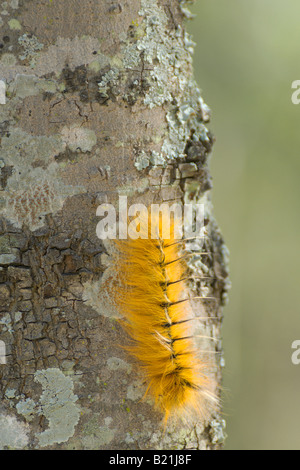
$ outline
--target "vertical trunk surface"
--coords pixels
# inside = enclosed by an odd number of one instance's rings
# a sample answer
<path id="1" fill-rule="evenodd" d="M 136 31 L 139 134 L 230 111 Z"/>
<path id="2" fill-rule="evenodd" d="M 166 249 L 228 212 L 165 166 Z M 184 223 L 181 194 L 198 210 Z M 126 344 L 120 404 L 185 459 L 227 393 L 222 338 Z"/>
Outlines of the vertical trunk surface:
<path id="1" fill-rule="evenodd" d="M 0 344 L 5 353 L 0 359 L 0 449 L 219 449 L 224 439 L 223 420 L 218 412 L 213 413 L 209 422 L 203 423 L 195 419 L 181 425 L 169 424 L 165 432 L 160 424 L 161 417 L 148 402 L 140 401 L 146 389 L 138 371 L 119 345 L 124 336 L 107 288 L 107 269 L 110 265 L 109 244 L 97 239 L 97 205 L 107 202 L 117 206 L 119 195 L 127 195 L 130 201 L 147 203 L 156 202 L 205 203 L 205 219 L 212 256 L 190 266 L 200 274 L 213 277 L 214 281 L 205 285 L 205 295 L 216 297 L 217 303 L 199 306 L 206 314 L 218 318 L 205 323 L 205 331 L 216 338 L 220 337 L 221 312 L 227 289 L 226 249 L 213 217 L 210 196 L 211 183 L 207 163 L 213 140 L 206 126 L 210 115 L 193 77 L 191 56 L 194 44 L 184 29 L 183 20 L 188 13 L 181 0 L 122 0 L 118 2 L 97 0 L 7 0 L 0 14 L 0 305 Z M 222 362 L 221 355 L 216 354 L 214 374 L 220 385 Z M 220 353 L 222 347 L 218 341 L 214 347 Z"/>

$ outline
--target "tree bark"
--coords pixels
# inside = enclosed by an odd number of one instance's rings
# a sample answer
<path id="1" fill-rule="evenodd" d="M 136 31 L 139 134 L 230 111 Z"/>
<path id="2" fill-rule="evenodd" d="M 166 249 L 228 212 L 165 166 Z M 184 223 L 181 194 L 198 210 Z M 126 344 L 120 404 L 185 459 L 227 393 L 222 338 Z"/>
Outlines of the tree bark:
<path id="1" fill-rule="evenodd" d="M 205 287 L 207 295 L 217 297 L 214 306 L 200 305 L 206 314 L 218 318 L 203 325 L 208 333 L 219 339 L 222 311 L 228 285 L 226 249 L 214 218 L 210 200 L 211 180 L 207 164 L 214 139 L 206 127 L 210 114 L 194 81 L 191 56 L 194 44 L 182 25 L 187 11 L 182 0 L 130 0 L 111 1 L 89 0 L 8 0 L 6 10 L 1 12 L 0 63 L 0 333 L 1 346 L 5 345 L 5 358 L 0 359 L 0 449 L 220 449 L 224 440 L 224 422 L 220 412 L 214 412 L 207 423 L 194 420 L 184 424 L 161 427 L 161 417 L 147 401 L 143 403 L 144 384 L 135 366 L 119 346 L 124 335 L 109 295 L 107 269 L 110 265 L 110 246 L 96 237 L 97 205 L 107 202 L 116 205 L 120 194 L 135 202 L 204 202 L 206 207 L 205 222 L 213 257 L 190 267 L 215 279 Z M 217 354 L 214 362 L 216 383 L 221 384 L 222 354 Z M 216 343 L 216 352 L 223 353 L 220 341 Z"/>

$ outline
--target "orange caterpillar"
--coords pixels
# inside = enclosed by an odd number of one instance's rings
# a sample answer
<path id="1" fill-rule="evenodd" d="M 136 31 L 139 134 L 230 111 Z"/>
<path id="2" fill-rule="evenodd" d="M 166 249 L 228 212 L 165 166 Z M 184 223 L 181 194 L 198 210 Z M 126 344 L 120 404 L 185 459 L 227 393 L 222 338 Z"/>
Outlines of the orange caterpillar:
<path id="1" fill-rule="evenodd" d="M 187 299 L 188 291 L 185 281 L 187 269 L 183 256 L 180 252 L 181 242 L 174 238 L 175 224 L 171 222 L 170 238 L 166 239 L 158 235 L 157 239 L 151 239 L 151 222 L 147 228 L 147 233 L 141 233 L 141 238 L 137 239 L 120 240 L 116 242 L 119 252 L 115 264 L 119 281 L 115 294 L 118 306 L 125 319 L 122 323 L 133 342 L 127 349 L 139 362 L 148 385 L 147 392 L 154 398 L 156 405 L 164 414 L 166 422 L 170 416 L 183 416 L 190 412 L 196 413 L 205 419 L 207 411 L 218 402 L 212 391 L 211 382 L 206 372 L 207 364 L 199 360 L 194 342 L 192 326 L 195 317 Z M 144 224 L 140 223 L 140 230 L 145 232 Z M 161 235 L 161 220 L 157 226 Z"/>

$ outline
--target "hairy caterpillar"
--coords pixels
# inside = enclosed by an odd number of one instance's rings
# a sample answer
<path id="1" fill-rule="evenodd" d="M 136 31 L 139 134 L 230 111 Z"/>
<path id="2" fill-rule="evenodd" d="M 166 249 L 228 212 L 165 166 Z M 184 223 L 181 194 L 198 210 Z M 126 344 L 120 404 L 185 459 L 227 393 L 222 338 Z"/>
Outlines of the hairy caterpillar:
<path id="1" fill-rule="evenodd" d="M 156 407 L 164 413 L 165 422 L 172 416 L 182 417 L 195 412 L 202 418 L 206 418 L 208 409 L 216 407 L 218 401 L 214 393 L 213 385 L 207 371 L 208 363 L 198 357 L 193 335 L 193 320 L 197 319 L 194 314 L 189 301 L 187 282 L 188 277 L 185 256 L 182 252 L 182 241 L 175 237 L 176 223 L 172 220 L 170 226 L 170 234 L 166 239 L 162 230 L 162 218 L 153 220 L 153 216 L 148 223 L 140 222 L 139 227 L 140 238 L 115 241 L 118 251 L 115 266 L 119 283 L 115 290 L 115 297 L 121 313 L 124 318 L 123 325 L 131 339 L 131 344 L 126 348 L 138 361 L 147 382 L 147 391 L 155 400 Z M 153 226 L 157 232 L 157 237 L 153 239 Z"/>

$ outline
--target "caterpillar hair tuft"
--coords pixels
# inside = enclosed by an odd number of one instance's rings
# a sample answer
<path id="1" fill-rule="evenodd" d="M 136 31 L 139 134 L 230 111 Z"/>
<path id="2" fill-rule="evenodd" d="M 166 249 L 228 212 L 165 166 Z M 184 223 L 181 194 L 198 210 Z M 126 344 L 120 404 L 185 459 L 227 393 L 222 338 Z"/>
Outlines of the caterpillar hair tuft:
<path id="1" fill-rule="evenodd" d="M 170 238 L 162 238 L 162 221 L 151 218 L 146 230 L 144 223 L 140 224 L 140 239 L 116 240 L 117 254 L 114 266 L 117 273 L 119 283 L 115 290 L 115 299 L 123 318 L 121 322 L 131 340 L 127 350 L 139 363 L 147 384 L 146 395 L 150 394 L 154 398 L 157 409 L 163 411 L 165 422 L 171 417 L 184 417 L 196 412 L 202 420 L 207 418 L 210 410 L 218 408 L 218 400 L 214 391 L 214 384 L 210 374 L 211 362 L 199 356 L 195 342 L 194 327 L 196 318 L 191 305 L 187 283 L 190 278 L 187 267 L 185 255 L 182 251 L 183 242 L 175 239 L 175 221 L 171 221 Z M 158 235 L 156 239 L 151 238 L 151 224 L 155 224 L 158 229 Z"/>

